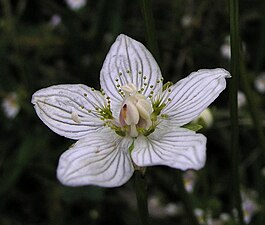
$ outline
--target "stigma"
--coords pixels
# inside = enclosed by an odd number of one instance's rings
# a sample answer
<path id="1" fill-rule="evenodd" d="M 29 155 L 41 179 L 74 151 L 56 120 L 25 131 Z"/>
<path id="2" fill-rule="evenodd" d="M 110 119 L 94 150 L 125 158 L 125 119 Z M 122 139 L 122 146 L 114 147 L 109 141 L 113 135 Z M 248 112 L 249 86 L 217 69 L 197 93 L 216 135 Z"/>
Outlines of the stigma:
<path id="1" fill-rule="evenodd" d="M 145 130 L 149 129 L 152 125 L 151 116 L 153 109 L 151 104 L 143 94 L 138 93 L 136 88 L 134 84 L 130 83 L 121 87 L 125 94 L 125 98 L 121 107 L 119 116 L 119 120 L 121 127 L 128 128 L 127 131 L 129 136 L 133 137 L 137 137 L 139 134 L 139 130 L 140 130 L 144 129 Z"/>

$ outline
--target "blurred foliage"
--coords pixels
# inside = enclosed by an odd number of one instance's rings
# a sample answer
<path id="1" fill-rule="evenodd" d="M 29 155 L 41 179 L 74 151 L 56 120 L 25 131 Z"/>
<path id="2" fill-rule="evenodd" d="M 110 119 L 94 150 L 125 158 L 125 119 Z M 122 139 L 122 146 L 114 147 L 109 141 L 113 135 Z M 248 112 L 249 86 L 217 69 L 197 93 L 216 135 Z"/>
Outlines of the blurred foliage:
<path id="1" fill-rule="evenodd" d="M 41 1 L 25 0 L 0 0 L 0 95 L 2 102 L 9 93 L 16 93 L 18 97 L 19 114 L 13 119 L 7 117 L 2 109 L 0 113 L 1 133 L 0 164 L 0 224 L 6 225 L 85 224 L 97 225 L 102 224 L 128 225 L 139 224 L 132 180 L 121 188 L 107 189 L 92 186 L 76 188 L 62 186 L 56 179 L 56 168 L 59 157 L 73 142 L 54 134 L 38 119 L 31 103 L 31 96 L 36 90 L 55 84 L 80 83 L 99 88 L 99 74 L 102 64 L 110 46 L 119 33 L 124 33 L 145 44 L 145 28 L 138 1 L 122 0 L 88 0 L 85 6 L 77 10 L 72 10 L 64 1 L 46 0 Z M 220 53 L 220 49 L 229 33 L 229 19 L 227 2 L 210 0 L 199 1 L 191 0 L 153 0 L 152 2 L 161 60 L 160 64 L 165 80 L 176 81 L 193 71 L 202 68 L 229 67 L 229 60 Z M 202 209 L 205 213 L 205 222 L 208 217 L 217 218 L 223 213 L 233 214 L 230 197 L 230 158 L 229 146 L 230 132 L 226 90 L 212 106 L 214 122 L 210 128 L 201 130 L 208 138 L 208 158 L 205 168 L 197 172 L 197 181 L 193 192 L 189 194 L 192 207 Z M 255 98 L 261 108 L 263 128 L 265 123 L 264 111 L 265 105 L 264 95 L 255 90 L 253 83 L 258 74 L 265 70 L 265 4 L 263 0 L 241 0 L 240 5 L 240 26 L 247 71 Z M 258 210 L 249 224 L 264 225 L 265 196 L 264 151 L 258 145 L 247 104 L 240 109 L 240 166 L 242 190 L 250 190 L 255 193 Z M 152 224 L 190 224 L 176 180 L 176 171 L 170 168 L 154 167 L 147 170 L 149 190 L 151 219 Z M 164 214 L 164 209 L 170 202 L 180 207 L 174 215 Z M 232 219 L 224 224 L 236 224 Z M 151 198 L 156 198 L 156 205 L 152 203 Z"/>

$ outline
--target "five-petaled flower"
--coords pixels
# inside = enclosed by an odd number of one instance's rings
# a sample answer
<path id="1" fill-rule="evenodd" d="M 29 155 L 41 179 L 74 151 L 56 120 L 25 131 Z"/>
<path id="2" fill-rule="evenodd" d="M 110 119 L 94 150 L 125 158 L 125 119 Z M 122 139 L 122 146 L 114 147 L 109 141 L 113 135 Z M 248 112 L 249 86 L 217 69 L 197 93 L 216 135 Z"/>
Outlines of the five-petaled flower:
<path id="1" fill-rule="evenodd" d="M 91 184 L 106 187 L 120 186 L 129 180 L 135 169 L 156 165 L 164 165 L 182 170 L 191 169 L 199 169 L 204 166 L 206 157 L 206 138 L 202 135 L 183 127 L 195 118 L 210 104 L 214 101 L 226 86 L 225 78 L 231 77 L 225 69 L 203 69 L 193 73 L 175 84 L 168 82 L 163 85 L 163 79 L 160 69 L 152 55 L 141 43 L 124 35 L 119 35 L 107 55 L 100 73 L 101 90 L 99 91 L 81 84 L 56 85 L 37 91 L 32 98 L 32 102 L 39 117 L 48 127 L 58 134 L 78 141 L 60 157 L 57 173 L 57 177 L 63 184 L 72 186 L 87 185 Z"/>

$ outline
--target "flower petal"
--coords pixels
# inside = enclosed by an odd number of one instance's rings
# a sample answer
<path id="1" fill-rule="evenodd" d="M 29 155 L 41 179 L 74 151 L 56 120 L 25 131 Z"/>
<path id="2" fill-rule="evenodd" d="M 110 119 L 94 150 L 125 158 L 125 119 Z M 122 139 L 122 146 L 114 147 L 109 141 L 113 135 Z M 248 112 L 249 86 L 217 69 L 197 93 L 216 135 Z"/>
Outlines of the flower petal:
<path id="1" fill-rule="evenodd" d="M 203 167 L 205 163 L 206 157 L 206 138 L 201 134 L 197 134 L 194 132 L 183 128 L 171 129 L 161 129 L 157 128 L 156 131 L 147 137 L 143 136 L 139 136 L 134 143 L 134 148 L 131 154 L 133 160 L 136 165 L 141 166 L 164 165 L 175 168 L 183 170 L 190 169 L 199 169 Z"/>
<path id="2" fill-rule="evenodd" d="M 32 102 L 39 117 L 49 128 L 58 134 L 69 138 L 77 140 L 86 136 L 92 132 L 96 132 L 100 129 L 102 129 L 104 121 L 100 120 L 95 109 L 97 107 L 103 107 L 105 103 L 104 102 L 104 98 L 100 92 L 90 88 L 84 85 L 77 84 L 75 85 L 57 85 L 42 89 L 34 93 L 32 97 Z"/>
<path id="3" fill-rule="evenodd" d="M 121 87 L 127 84 L 131 83 L 135 85 L 138 91 L 142 89 L 142 93 L 146 96 L 149 96 L 151 91 L 156 92 L 162 88 L 162 77 L 160 69 L 155 60 L 149 51 L 139 42 L 125 35 L 119 35 L 114 43 L 111 47 L 107 55 L 102 68 L 100 75 L 100 81 L 102 89 L 105 91 L 106 95 L 110 97 L 112 103 L 116 104 L 120 104 L 123 98 L 121 91 Z"/>
<path id="4" fill-rule="evenodd" d="M 127 182 L 132 175 L 134 170 L 130 157 L 128 148 L 131 144 L 132 140 L 131 138 L 122 138 L 111 131 L 96 133 L 78 141 L 75 145 L 65 152 L 60 158 L 57 170 L 57 176 L 61 183 L 71 186 L 94 185 L 105 187 L 115 187 L 120 186 Z"/>
<path id="5" fill-rule="evenodd" d="M 218 97 L 220 93 L 224 90 L 226 86 L 226 82 L 225 78 L 229 78 L 230 76 L 229 72 L 223 69 L 218 68 L 216 69 L 203 69 L 192 73 L 187 77 L 181 80 L 171 87 L 170 88 L 171 92 L 168 94 L 167 99 L 170 99 L 161 113 L 168 116 L 168 120 L 175 125 L 181 126 L 188 123 L 194 119 Z"/>

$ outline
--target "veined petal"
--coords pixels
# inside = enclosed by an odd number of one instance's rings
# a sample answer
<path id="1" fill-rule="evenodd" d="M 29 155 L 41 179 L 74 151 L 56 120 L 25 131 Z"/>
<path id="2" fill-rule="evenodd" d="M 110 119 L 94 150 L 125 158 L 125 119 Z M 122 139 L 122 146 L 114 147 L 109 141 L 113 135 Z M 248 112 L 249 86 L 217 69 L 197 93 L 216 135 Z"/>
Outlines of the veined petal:
<path id="1" fill-rule="evenodd" d="M 224 90 L 226 86 L 226 82 L 225 78 L 229 78 L 230 76 L 229 72 L 223 69 L 218 68 L 216 69 L 202 69 L 192 73 L 187 77 L 181 80 L 171 87 L 170 88 L 171 92 L 168 94 L 167 99 L 170 99 L 161 113 L 168 116 L 168 120 L 175 125 L 181 126 L 188 123 L 194 119 L 218 97 L 220 93 Z M 169 90 L 165 90 L 166 93 Z"/>
<path id="2" fill-rule="evenodd" d="M 32 102 L 39 117 L 49 128 L 58 134 L 69 138 L 77 140 L 86 136 L 92 132 L 95 132 L 103 128 L 104 121 L 100 120 L 96 110 L 97 107 L 100 108 L 104 107 L 105 101 L 101 93 L 84 85 L 78 84 L 72 85 L 57 85 L 42 89 L 34 93 L 32 97 Z"/>
<path id="3" fill-rule="evenodd" d="M 80 140 L 60 157 L 59 164 L 57 170 L 57 176 L 61 183 L 72 186 L 95 185 L 105 187 L 115 187 L 120 186 L 127 182 L 132 175 L 134 170 L 130 157 L 128 149 L 132 142 L 132 138 L 122 138 L 111 131 L 95 133 L 85 138 Z"/>
<path id="4" fill-rule="evenodd" d="M 120 104 L 123 98 L 121 87 L 131 83 L 136 86 L 137 90 L 141 90 L 143 94 L 147 97 L 154 92 L 156 92 L 162 88 L 162 77 L 160 69 L 155 60 L 149 51 L 139 42 L 125 35 L 121 34 L 117 38 L 113 45 L 111 47 L 107 55 L 102 68 L 100 75 L 100 81 L 102 89 L 105 91 L 106 95 L 110 97 L 112 104 Z"/>
<path id="5" fill-rule="evenodd" d="M 131 154 L 133 160 L 136 165 L 143 167 L 143 166 L 164 165 L 175 168 L 183 170 L 190 169 L 199 169 L 203 167 L 205 163 L 206 157 L 206 138 L 201 134 L 196 134 L 195 132 L 182 128 L 175 129 L 158 129 L 153 133 L 147 137 L 143 136 L 139 136 L 134 143 L 134 148 Z"/>

